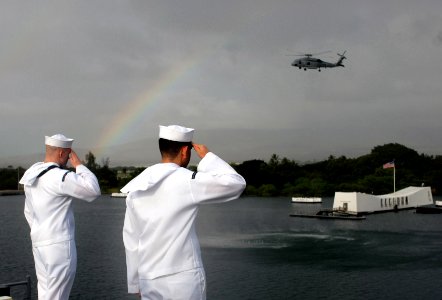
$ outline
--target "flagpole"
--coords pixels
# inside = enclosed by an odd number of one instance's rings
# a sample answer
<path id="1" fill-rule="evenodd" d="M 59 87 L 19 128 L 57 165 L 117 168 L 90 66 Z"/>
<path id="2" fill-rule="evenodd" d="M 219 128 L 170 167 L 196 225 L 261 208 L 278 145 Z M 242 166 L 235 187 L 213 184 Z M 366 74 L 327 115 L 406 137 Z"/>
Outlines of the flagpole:
<path id="1" fill-rule="evenodd" d="M 394 170 L 394 194 L 396 189 L 395 186 L 395 164 L 393 168 Z"/>
<path id="2" fill-rule="evenodd" d="M 395 193 L 396 189 L 396 185 L 395 180 L 396 182 L 395 175 L 395 164 L 394 160 L 391 162 L 386 163 L 383 165 L 383 169 L 386 169 L 393 168 L 393 186 L 394 190 L 393 193 Z"/>

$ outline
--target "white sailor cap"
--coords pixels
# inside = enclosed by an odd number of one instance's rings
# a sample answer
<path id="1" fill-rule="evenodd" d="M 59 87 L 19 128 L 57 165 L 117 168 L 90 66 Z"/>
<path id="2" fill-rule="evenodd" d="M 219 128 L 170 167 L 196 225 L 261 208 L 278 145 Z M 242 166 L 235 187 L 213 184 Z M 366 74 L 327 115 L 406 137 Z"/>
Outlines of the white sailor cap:
<path id="1" fill-rule="evenodd" d="M 62 134 L 55 134 L 55 135 L 48 137 L 50 136 L 45 136 L 45 145 L 47 145 L 62 148 L 71 148 L 74 139 L 68 138 L 66 137 Z"/>
<path id="2" fill-rule="evenodd" d="M 188 128 L 177 125 L 173 125 L 165 126 L 159 125 L 159 137 L 165 139 L 173 141 L 182 142 L 191 142 L 193 138 L 194 129 L 192 128 Z"/>

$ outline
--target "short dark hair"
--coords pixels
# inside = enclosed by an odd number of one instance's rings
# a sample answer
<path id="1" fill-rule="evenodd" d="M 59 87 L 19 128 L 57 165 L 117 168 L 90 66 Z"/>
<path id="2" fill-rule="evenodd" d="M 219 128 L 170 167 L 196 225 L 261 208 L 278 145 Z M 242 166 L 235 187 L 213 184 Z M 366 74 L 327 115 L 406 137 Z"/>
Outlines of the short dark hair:
<path id="1" fill-rule="evenodd" d="M 162 156 L 165 156 L 176 157 L 183 146 L 188 146 L 192 149 L 192 143 L 190 142 L 181 142 L 173 141 L 161 138 L 159 138 L 159 149 L 161 153 Z"/>

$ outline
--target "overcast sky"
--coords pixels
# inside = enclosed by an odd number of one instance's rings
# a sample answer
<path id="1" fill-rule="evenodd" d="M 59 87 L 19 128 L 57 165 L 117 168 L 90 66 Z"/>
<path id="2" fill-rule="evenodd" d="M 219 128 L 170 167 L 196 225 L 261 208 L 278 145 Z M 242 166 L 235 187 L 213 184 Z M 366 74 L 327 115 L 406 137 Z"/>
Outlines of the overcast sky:
<path id="1" fill-rule="evenodd" d="M 36 160 L 42 160 L 44 136 L 62 133 L 75 139 L 74 147 L 82 158 L 89 150 L 96 154 L 98 162 L 107 157 L 112 165 L 147 165 L 159 160 L 157 147 L 158 125 L 179 124 L 196 129 L 194 139 L 230 162 L 258 159 L 268 160 L 274 154 L 301 162 L 326 159 L 329 155 L 355 157 L 369 153 L 374 146 L 390 143 L 399 143 L 425 154 L 442 155 L 442 0 L 363 1 L 359 0 L 251 1 L 195 1 L 11 1 L 0 1 L 0 121 L 0 165 L 28 166 Z M 345 68 L 303 71 L 291 66 L 292 54 L 321 52 L 331 50 L 319 58 L 336 63 L 339 53 L 346 50 Z"/>

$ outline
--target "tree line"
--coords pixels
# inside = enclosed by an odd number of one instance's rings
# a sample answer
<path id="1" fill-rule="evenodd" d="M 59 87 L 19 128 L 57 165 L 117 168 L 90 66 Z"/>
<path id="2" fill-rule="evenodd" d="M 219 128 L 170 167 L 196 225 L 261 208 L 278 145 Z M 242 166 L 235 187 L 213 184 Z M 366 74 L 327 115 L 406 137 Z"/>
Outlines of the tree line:
<path id="1" fill-rule="evenodd" d="M 247 181 L 246 193 L 250 195 L 265 196 L 333 196 L 335 191 L 346 192 L 359 192 L 378 195 L 392 193 L 394 188 L 393 171 L 396 175 L 396 190 L 411 186 L 431 186 L 434 195 L 442 195 L 442 155 L 432 156 L 418 153 L 414 150 L 399 144 L 387 144 L 382 146 L 376 146 L 369 154 L 354 158 L 329 156 L 327 160 L 309 163 L 301 165 L 294 161 L 286 158 L 280 158 L 274 154 L 268 162 L 257 160 L 247 161 L 235 167 L 237 171 L 245 177 Z M 384 169 L 383 164 L 394 161 L 395 168 Z"/>
<path id="2" fill-rule="evenodd" d="M 246 179 L 247 187 L 244 194 L 249 195 L 269 197 L 282 196 L 322 196 L 333 196 L 335 191 L 348 192 L 360 192 L 379 195 L 393 192 L 393 168 L 384 169 L 383 165 L 394 160 L 396 176 L 396 190 L 411 186 L 431 186 L 434 195 L 442 195 L 442 155 L 434 156 L 423 154 L 399 144 L 393 143 L 373 148 L 369 154 L 354 158 L 329 156 L 326 160 L 301 164 L 293 160 L 281 158 L 274 153 L 268 161 L 254 159 L 231 165 Z M 84 164 L 97 176 L 103 193 L 116 192 L 132 179 L 144 170 L 144 168 L 126 167 L 109 168 L 109 159 L 104 159 L 100 164 L 96 162 L 96 157 L 90 151 L 85 157 Z M 18 174 L 22 174 L 26 170 L 20 167 L 16 169 L 9 167 L 0 170 L 0 190 L 17 189 Z M 194 170 L 196 166 L 188 167 Z"/>

